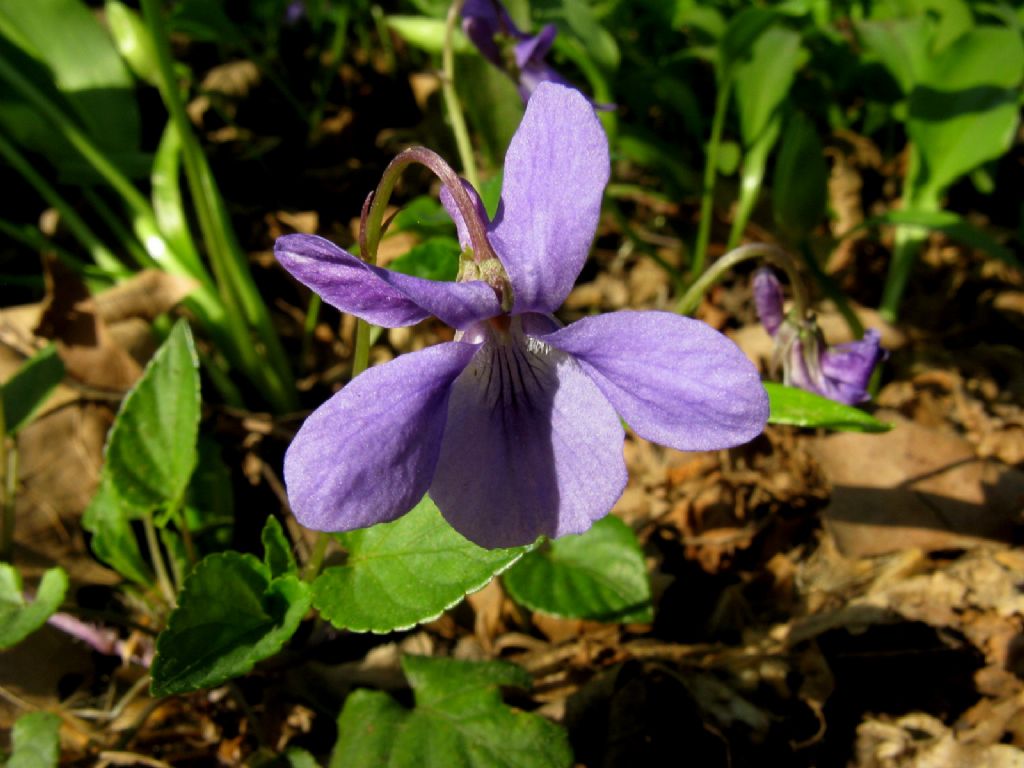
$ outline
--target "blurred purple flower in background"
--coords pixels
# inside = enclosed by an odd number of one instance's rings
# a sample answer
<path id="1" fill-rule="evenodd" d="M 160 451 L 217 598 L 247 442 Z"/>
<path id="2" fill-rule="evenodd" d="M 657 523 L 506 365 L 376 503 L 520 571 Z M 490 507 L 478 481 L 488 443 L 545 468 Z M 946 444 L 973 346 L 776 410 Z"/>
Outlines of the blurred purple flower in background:
<path id="1" fill-rule="evenodd" d="M 699 321 L 664 312 L 620 312 L 585 318 L 563 328 L 552 315 L 569 293 L 585 261 L 596 230 L 609 169 L 608 141 L 590 103 L 574 90 L 546 82 L 538 86 L 507 152 L 500 206 L 489 223 L 477 197 L 459 209 L 447 187 L 441 197 L 456 223 L 465 253 L 458 283 L 431 282 L 369 265 L 320 237 L 292 234 L 278 239 L 274 251 L 285 268 L 335 307 L 385 327 L 406 326 L 432 315 L 456 328 L 455 340 L 402 356 L 359 375 L 307 419 L 285 455 L 285 479 L 292 508 L 301 524 L 320 530 L 348 530 L 393 520 L 411 509 L 428 490 L 449 523 L 464 536 L 485 547 L 524 545 L 539 537 L 581 533 L 609 512 L 627 484 L 620 414 L 640 436 L 683 450 L 711 450 L 744 443 L 761 432 L 768 416 L 767 397 L 754 367 L 731 341 Z M 484 233 L 497 258 L 482 258 L 470 232 Z"/>
<path id="2" fill-rule="evenodd" d="M 868 329 L 861 340 L 829 347 L 825 342 L 815 322 L 785 316 L 783 307 L 784 299 L 781 284 L 769 268 L 761 268 L 754 275 L 753 292 L 756 309 L 762 324 L 775 341 L 772 363 L 773 370 L 783 369 L 783 383 L 797 387 L 849 405 L 854 405 L 871 399 L 866 387 L 877 364 L 885 358 L 886 352 L 880 346 L 880 333 L 874 329 Z"/>
<path id="3" fill-rule="evenodd" d="M 510 76 L 517 85 L 521 97 L 525 104 L 540 82 L 551 82 L 571 86 L 545 59 L 557 34 L 557 28 L 552 24 L 545 25 L 537 35 L 528 35 L 518 28 L 502 5 L 495 0 L 467 0 L 462 11 L 462 26 L 465 33 L 486 59 Z"/>

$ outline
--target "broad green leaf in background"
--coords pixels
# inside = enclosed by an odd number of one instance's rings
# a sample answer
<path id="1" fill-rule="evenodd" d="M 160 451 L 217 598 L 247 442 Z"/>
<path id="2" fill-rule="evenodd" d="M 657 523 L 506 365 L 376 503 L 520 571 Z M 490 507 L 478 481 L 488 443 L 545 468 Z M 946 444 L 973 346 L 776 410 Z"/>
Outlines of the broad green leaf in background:
<path id="1" fill-rule="evenodd" d="M 51 344 L 41 350 L 25 362 L 2 387 L 2 399 L 4 432 L 8 435 L 12 435 L 28 424 L 52 392 L 64 377 L 64 366 L 55 346 Z"/>
<path id="2" fill-rule="evenodd" d="M 949 211 L 892 210 L 883 214 L 867 219 L 858 226 L 843 234 L 844 238 L 863 229 L 885 225 L 891 225 L 905 229 L 942 232 L 952 239 L 969 246 L 986 252 L 990 255 L 1016 268 L 1021 268 L 1022 262 L 1011 249 L 999 242 L 983 229 L 972 224 L 957 213 Z"/>
<path id="3" fill-rule="evenodd" d="M 19 717 L 13 727 L 11 734 L 12 753 L 6 764 L 6 768 L 57 768 L 60 754 L 59 734 L 61 722 L 60 716 L 49 712 L 37 711 Z"/>
<path id="4" fill-rule="evenodd" d="M 179 320 L 147 366 L 142 377 L 123 401 L 107 441 L 104 472 L 122 499 L 137 507 L 150 509 L 182 500 L 195 464 L 200 404 L 198 361 L 190 330 L 185 320 Z"/>
<path id="5" fill-rule="evenodd" d="M 942 192 L 957 179 L 983 163 L 1002 155 L 1013 142 L 1019 117 L 1019 87 L 1024 76 L 1024 43 L 1018 30 L 990 26 L 978 26 L 966 33 L 929 61 L 922 78 L 910 94 L 907 129 L 912 143 L 911 167 L 908 171 L 909 208 L 917 201 L 937 201 Z"/>
<path id="6" fill-rule="evenodd" d="M 135 149 L 139 146 L 140 122 L 132 78 L 108 35 L 87 5 L 79 0 L 0 0 L 0 31 L 50 71 L 56 86 L 74 109 L 75 114 L 98 144 L 116 153 Z M 34 144 L 34 148 L 49 152 L 51 146 Z"/>
<path id="7" fill-rule="evenodd" d="M 755 6 L 749 6 L 730 19 L 720 39 L 716 60 L 716 77 L 720 87 L 731 80 L 735 67 L 742 61 L 750 57 L 753 47 L 758 39 L 776 20 L 777 16 L 773 11 Z"/>
<path id="8" fill-rule="evenodd" d="M 357 631 L 387 632 L 406 628 L 434 618 L 463 599 L 466 594 L 482 588 L 496 575 L 506 569 L 524 553 L 524 548 L 490 550 L 479 547 L 461 536 L 445 522 L 435 504 L 427 496 L 414 509 L 396 521 L 337 535 L 349 556 L 345 564 L 325 569 L 313 584 L 313 603 L 323 617 L 337 627 Z"/>
<path id="9" fill-rule="evenodd" d="M 456 87 L 471 126 L 480 140 L 491 168 L 501 167 L 508 146 L 521 121 L 524 111 L 522 101 L 512 80 L 484 59 L 478 56 L 456 56 Z"/>
<path id="10" fill-rule="evenodd" d="M 878 60 L 890 73 L 904 95 L 909 95 L 914 86 L 921 78 L 927 66 L 933 30 L 929 20 L 924 17 L 911 18 L 863 21 L 855 25 L 858 35 L 869 56 Z"/>
<path id="11" fill-rule="evenodd" d="M 0 563 L 0 649 L 12 647 L 40 628 L 59 607 L 68 589 L 68 576 L 60 567 L 49 569 L 44 573 L 33 601 L 28 603 L 22 593 L 21 575 L 13 566 L 5 563 Z"/>
<path id="12" fill-rule="evenodd" d="M 738 245 L 760 193 L 770 153 L 777 141 L 782 122 L 781 108 L 787 97 L 797 70 L 806 59 L 806 52 L 800 44 L 800 34 L 781 25 L 773 25 L 764 31 L 753 44 L 749 58 L 737 62 L 733 70 L 734 89 L 740 116 L 740 131 L 744 146 L 739 197 L 727 249 L 731 249 Z"/>
<path id="13" fill-rule="evenodd" d="M 268 568 L 253 556 L 231 552 L 209 555 L 197 564 L 185 582 L 178 605 L 169 617 L 167 627 L 157 638 L 157 654 L 152 666 L 152 693 L 159 697 L 218 685 L 251 670 L 255 663 L 278 653 L 297 628 L 309 606 L 309 586 L 290 573 L 273 579 Z"/>
<path id="14" fill-rule="evenodd" d="M 268 516 L 261 534 L 261 540 L 264 550 L 264 563 L 272 578 L 297 573 L 297 566 L 291 546 L 279 521 L 274 516 Z"/>
<path id="15" fill-rule="evenodd" d="M 429 280 L 454 282 L 458 273 L 460 249 L 459 243 L 453 237 L 444 236 L 431 238 L 414 246 L 406 253 L 389 263 L 388 267 L 395 271 Z"/>
<path id="16" fill-rule="evenodd" d="M 777 24 L 766 29 L 756 40 L 750 49 L 748 58 L 738 61 L 734 68 L 735 95 L 739 112 L 741 133 L 744 145 L 748 148 L 759 141 L 788 95 L 797 70 L 806 59 L 807 54 L 801 45 L 800 33 Z"/>
<path id="17" fill-rule="evenodd" d="M 801 112 L 793 112 L 787 120 L 782 142 L 776 161 L 773 182 L 773 214 L 777 225 L 789 237 L 798 240 L 814 229 L 824 219 L 828 198 L 827 190 L 828 170 L 821 142 L 814 124 Z"/>
<path id="18" fill-rule="evenodd" d="M 402 659 L 402 666 L 415 696 L 415 708 L 409 711 L 384 693 L 360 689 L 349 695 L 338 721 L 339 737 L 331 756 L 330 768 L 551 768 L 569 768 L 572 764 L 572 753 L 564 730 L 540 716 L 514 710 L 501 702 L 499 686 L 529 688 L 532 680 L 526 670 L 506 662 L 464 662 L 451 659 L 407 656 Z"/>
<path id="19" fill-rule="evenodd" d="M 581 535 L 569 535 L 552 541 L 527 554 L 503 575 L 502 580 L 511 597 L 526 607 L 561 617 L 592 619 L 617 622 L 648 622 L 652 620 L 650 589 L 643 554 L 632 529 L 616 516 L 609 515 L 595 523 L 589 531 Z"/>
<path id="20" fill-rule="evenodd" d="M 445 20 L 438 18 L 429 18 L 422 16 L 390 15 L 386 17 L 386 25 L 409 44 L 428 53 L 439 55 L 443 50 L 445 35 Z M 468 38 L 463 34 L 460 28 L 456 26 L 453 36 L 453 49 L 456 53 L 467 54 L 475 50 Z"/>
<path id="21" fill-rule="evenodd" d="M 575 38 L 593 61 L 605 72 L 613 72 L 618 68 L 621 56 L 616 40 L 601 24 L 595 13 L 594 5 L 586 0 L 532 0 L 530 6 L 536 22 L 533 28 L 525 31 L 536 34 L 545 23 L 554 22 L 559 28 L 559 36 L 566 35 Z"/>
<path id="22" fill-rule="evenodd" d="M 99 488 L 82 516 L 82 527 L 92 535 L 90 546 L 96 557 L 126 578 L 144 586 L 152 585 L 153 577 L 140 551 L 137 539 L 131 525 L 131 520 L 139 518 L 146 511 L 131 506 L 120 497 L 108 478 L 101 478 Z"/>
<path id="23" fill-rule="evenodd" d="M 788 386 L 774 382 L 763 382 L 769 396 L 770 408 L 769 423 L 812 428 L 823 428 L 842 431 L 865 432 L 884 432 L 891 429 L 891 425 L 880 421 L 864 411 L 798 388 Z"/>
<path id="24" fill-rule="evenodd" d="M 150 85 L 156 87 L 159 81 L 156 49 L 151 35 L 138 12 L 115 0 L 106 0 L 104 7 L 108 27 L 115 46 L 122 57 L 135 75 Z"/>

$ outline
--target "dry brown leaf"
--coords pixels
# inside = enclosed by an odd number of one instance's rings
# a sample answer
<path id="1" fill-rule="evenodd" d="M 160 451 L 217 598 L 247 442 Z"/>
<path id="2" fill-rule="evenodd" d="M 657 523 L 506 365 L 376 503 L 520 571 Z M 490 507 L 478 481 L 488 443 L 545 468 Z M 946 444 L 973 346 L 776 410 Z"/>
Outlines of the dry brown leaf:
<path id="1" fill-rule="evenodd" d="M 1024 491 L 1024 473 L 994 462 L 978 460 L 968 442 L 949 432 L 928 428 L 888 413 L 882 417 L 895 423 L 892 431 L 884 434 L 837 433 L 815 441 L 812 450 L 833 485 L 831 502 L 823 514 L 826 528 L 844 554 L 855 557 L 873 555 L 913 548 L 931 551 L 965 548 L 993 541 L 1008 541 L 1017 522 Z"/>

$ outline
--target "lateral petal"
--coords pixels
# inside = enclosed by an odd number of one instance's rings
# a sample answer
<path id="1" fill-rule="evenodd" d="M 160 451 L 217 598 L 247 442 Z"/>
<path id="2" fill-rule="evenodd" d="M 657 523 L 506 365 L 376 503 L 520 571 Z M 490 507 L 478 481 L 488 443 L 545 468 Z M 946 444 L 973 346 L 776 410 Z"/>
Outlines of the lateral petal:
<path id="1" fill-rule="evenodd" d="M 732 341 L 702 322 L 666 312 L 646 311 L 623 311 L 583 319 L 538 339 L 575 357 L 626 422 L 643 438 L 682 450 L 714 450 L 748 442 L 762 431 L 768 416 L 768 399 L 754 366 Z"/>
<path id="2" fill-rule="evenodd" d="M 430 316 L 435 316 L 450 326 L 461 329 L 481 319 L 501 313 L 500 303 L 493 289 L 482 281 L 458 283 L 438 282 L 402 274 L 368 264 L 321 237 L 295 233 L 278 238 L 274 248 L 277 259 L 294 277 L 320 295 L 328 304 L 377 325 L 391 327 L 412 325 Z"/>
<path id="3" fill-rule="evenodd" d="M 289 501 L 298 521 L 308 528 L 327 531 L 345 531 L 394 520 L 417 504 L 431 484 L 438 458 L 452 384 L 476 352 L 474 344 L 447 342 L 401 356 L 392 361 L 365 371 L 313 412 L 304 423 L 285 454 L 284 473 Z"/>
<path id="4" fill-rule="evenodd" d="M 518 335 L 518 340 L 485 343 L 454 384 L 440 456 L 430 494 L 449 523 L 470 540 L 489 548 L 530 544 L 540 535 L 553 537 L 586 531 L 594 521 L 608 513 L 625 488 L 627 476 L 622 450 L 624 433 L 615 412 L 588 376 L 566 355 Z"/>
<path id="5" fill-rule="evenodd" d="M 590 102 L 577 90 L 549 82 L 541 82 L 531 96 L 524 117 L 509 146 L 505 159 L 501 203 L 491 227 L 491 242 L 509 274 L 515 294 L 513 313 L 555 311 L 568 295 L 588 255 L 599 220 L 603 192 L 610 172 L 607 138 Z"/>

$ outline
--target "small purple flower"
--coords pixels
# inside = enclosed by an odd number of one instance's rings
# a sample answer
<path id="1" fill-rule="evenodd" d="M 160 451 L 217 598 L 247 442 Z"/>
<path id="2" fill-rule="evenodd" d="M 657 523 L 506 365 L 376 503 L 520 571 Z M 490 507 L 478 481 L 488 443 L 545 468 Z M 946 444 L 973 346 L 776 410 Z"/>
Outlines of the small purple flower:
<path id="1" fill-rule="evenodd" d="M 784 383 L 812 392 L 848 405 L 854 405 L 870 399 L 867 387 L 874 369 L 887 353 L 880 346 L 880 333 L 874 329 L 868 329 L 861 340 L 830 347 L 826 345 L 820 330 L 814 320 L 801 320 L 784 314 L 782 287 L 772 271 L 766 267 L 755 272 L 753 287 L 755 306 L 762 324 L 775 341 L 772 363 L 773 370 L 782 369 Z"/>
<path id="2" fill-rule="evenodd" d="M 597 225 L 609 168 L 608 142 L 590 103 L 575 90 L 547 83 L 538 86 L 507 152 L 501 200 L 496 218 L 488 223 L 476 196 L 460 209 L 446 187 L 441 197 L 457 224 L 465 254 L 459 283 L 432 282 L 370 266 L 322 238 L 298 234 L 279 238 L 274 253 L 287 270 L 337 308 L 384 327 L 407 326 L 432 315 L 456 328 L 455 340 L 401 356 L 356 377 L 305 421 L 285 456 L 285 479 L 292 508 L 302 525 L 321 530 L 349 530 L 397 519 L 429 492 L 448 522 L 468 539 L 489 548 L 528 544 L 538 537 L 581 533 L 609 512 L 627 484 L 621 417 L 641 436 L 682 450 L 710 450 L 741 444 L 760 433 L 768 416 L 767 398 L 754 367 L 731 341 L 701 322 L 664 312 L 621 312 L 588 317 L 563 328 L 552 315 L 571 290 L 587 256 Z M 497 258 L 469 257 L 473 231 L 482 232 Z"/>
<path id="3" fill-rule="evenodd" d="M 527 102 L 540 82 L 551 82 L 572 87 L 545 59 L 558 32 L 554 24 L 548 24 L 536 35 L 532 36 L 523 32 L 518 28 L 502 5 L 496 0 L 467 0 L 462 10 L 463 30 L 485 58 L 510 76 L 516 84 L 523 102 Z"/>

